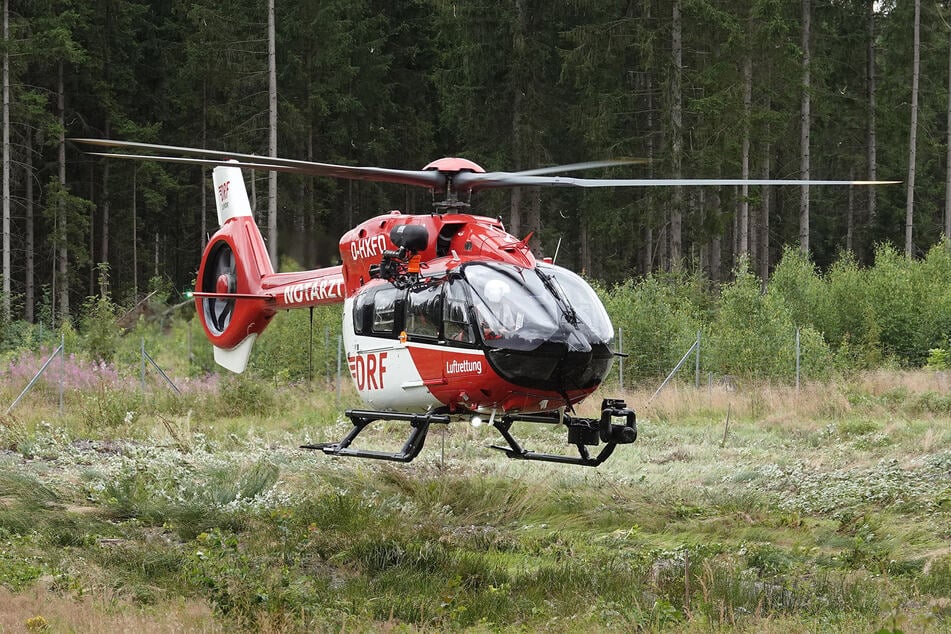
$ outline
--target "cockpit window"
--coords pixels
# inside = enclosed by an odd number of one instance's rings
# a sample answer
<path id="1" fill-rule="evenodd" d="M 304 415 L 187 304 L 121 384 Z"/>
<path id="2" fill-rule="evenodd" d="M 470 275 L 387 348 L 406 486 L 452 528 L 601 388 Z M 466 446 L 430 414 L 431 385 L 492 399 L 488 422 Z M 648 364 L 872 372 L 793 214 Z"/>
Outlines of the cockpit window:
<path id="1" fill-rule="evenodd" d="M 403 292 L 393 286 L 384 287 L 377 291 L 373 297 L 374 303 L 372 329 L 373 334 L 385 334 L 390 335 L 394 334 L 397 299 Z"/>
<path id="2" fill-rule="evenodd" d="M 469 300 L 466 294 L 465 284 L 463 280 L 455 279 L 444 285 L 443 321 L 444 337 L 447 342 L 455 342 L 471 344 L 476 342 L 476 340 L 469 315 Z"/>
<path id="3" fill-rule="evenodd" d="M 592 345 L 611 343 L 614 332 L 606 312 L 596 294 L 580 277 L 560 267 L 547 266 L 530 269 L 499 263 L 473 263 L 463 267 L 463 274 L 469 285 L 478 322 L 476 328 L 486 346 L 516 350 L 534 350 L 545 343 L 566 343 L 569 350 L 589 350 Z"/>
<path id="4" fill-rule="evenodd" d="M 614 334 L 610 319 L 600 299 L 594 291 L 581 277 L 569 270 L 559 266 L 539 264 L 536 272 L 541 276 L 547 275 L 552 276 L 555 288 L 571 308 L 576 318 L 587 325 L 596 336 L 604 343 L 609 343 L 613 340 Z"/>
<path id="5" fill-rule="evenodd" d="M 532 270 L 513 266 L 494 264 L 472 264 L 464 267 L 464 274 L 472 292 L 476 315 L 479 321 L 476 325 L 488 347 L 530 350 L 550 339 L 559 329 L 560 313 L 555 299 Z"/>
<path id="6" fill-rule="evenodd" d="M 408 293 L 406 305 L 405 328 L 408 336 L 436 339 L 439 335 L 439 328 L 442 315 L 441 306 L 441 288 L 439 284 L 418 289 L 411 289 Z"/>

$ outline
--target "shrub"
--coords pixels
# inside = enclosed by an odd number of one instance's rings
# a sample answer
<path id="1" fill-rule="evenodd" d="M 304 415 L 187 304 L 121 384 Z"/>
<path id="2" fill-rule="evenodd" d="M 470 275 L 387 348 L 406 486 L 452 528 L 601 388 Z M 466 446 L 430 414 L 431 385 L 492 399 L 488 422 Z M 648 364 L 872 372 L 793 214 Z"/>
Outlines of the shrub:
<path id="1" fill-rule="evenodd" d="M 717 373 L 792 379 L 795 371 L 795 338 L 796 326 L 779 292 L 760 293 L 760 280 L 749 271 L 744 260 L 737 269 L 735 281 L 724 288 L 721 297 L 720 310 L 705 339 L 704 365 Z M 804 370 L 811 376 L 826 372 L 831 360 L 831 354 L 820 334 L 810 326 L 801 328 L 801 359 Z"/>
<path id="2" fill-rule="evenodd" d="M 823 317 L 828 313 L 829 296 L 826 287 L 815 266 L 808 257 L 796 248 L 787 246 L 784 250 L 780 261 L 777 265 L 769 283 L 769 293 L 777 297 L 785 308 L 794 324 L 800 326 L 817 326 L 821 333 Z"/>
<path id="3" fill-rule="evenodd" d="M 670 281 L 651 275 L 636 283 L 631 282 L 618 286 L 606 293 L 602 291 L 602 299 L 615 327 L 621 331 L 623 340 L 623 352 L 629 355 L 624 361 L 625 379 L 636 381 L 665 375 L 677 363 L 696 338 L 696 334 L 700 327 L 698 315 L 700 308 L 689 298 L 678 294 L 676 286 Z"/>
<path id="4" fill-rule="evenodd" d="M 936 348 L 929 350 L 929 353 L 927 361 L 927 367 L 936 370 L 946 370 L 951 369 L 951 341 L 949 341 L 948 345 L 942 348 Z"/>
<path id="5" fill-rule="evenodd" d="M 916 271 L 920 279 L 921 307 L 915 323 L 917 327 L 914 337 L 914 343 L 917 360 L 924 358 L 932 348 L 946 347 L 951 339 L 951 252 L 944 243 L 934 246 L 928 253 L 925 259 L 916 264 Z"/>
<path id="6" fill-rule="evenodd" d="M 912 274 L 913 264 L 889 245 L 882 245 L 876 251 L 875 265 L 868 272 L 868 281 L 867 300 L 874 316 L 874 320 L 880 329 L 880 339 L 885 353 L 895 355 L 904 361 L 923 362 L 927 350 L 916 351 L 914 341 L 916 332 L 921 315 L 921 297 L 918 287 L 919 277 Z"/>
<path id="7" fill-rule="evenodd" d="M 113 360 L 119 335 L 119 330 L 115 323 L 117 308 L 107 297 L 89 297 L 83 305 L 81 322 L 82 342 L 85 351 L 95 360 L 109 362 Z"/>

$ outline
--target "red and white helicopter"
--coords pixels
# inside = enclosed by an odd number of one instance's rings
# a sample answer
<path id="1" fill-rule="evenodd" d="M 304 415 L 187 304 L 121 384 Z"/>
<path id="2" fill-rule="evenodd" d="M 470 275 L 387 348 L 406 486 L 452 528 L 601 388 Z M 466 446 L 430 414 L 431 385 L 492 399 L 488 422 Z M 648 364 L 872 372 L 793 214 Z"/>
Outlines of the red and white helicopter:
<path id="1" fill-rule="evenodd" d="M 508 234 L 499 220 L 467 213 L 469 204 L 459 198 L 482 189 L 533 186 L 604 187 L 695 185 L 877 184 L 869 181 L 694 179 L 586 179 L 561 176 L 562 172 L 629 163 L 633 161 L 592 162 L 518 172 L 488 172 L 465 158 L 442 158 L 419 170 L 345 166 L 180 147 L 97 139 L 74 139 L 84 145 L 138 149 L 177 155 L 100 154 L 104 156 L 212 166 L 220 229 L 210 238 L 202 257 L 195 292 L 197 311 L 218 363 L 233 372 L 244 372 L 255 340 L 279 310 L 343 303 L 343 339 L 349 366 L 358 393 L 371 409 L 346 411 L 354 428 L 339 442 L 305 446 L 328 454 L 409 462 L 421 452 L 430 425 L 486 416 L 508 446 L 494 446 L 512 458 L 591 466 L 602 464 L 619 444 L 633 443 L 637 436 L 635 413 L 620 399 L 604 399 L 598 419 L 574 416 L 574 407 L 599 387 L 612 365 L 614 328 L 598 296 L 581 277 L 547 260 L 537 260 L 524 240 Z M 341 265 L 294 273 L 275 272 L 251 210 L 241 169 L 267 170 L 426 187 L 442 197 L 431 214 L 404 214 L 396 210 L 365 221 L 342 236 L 339 243 Z M 563 425 L 578 456 L 532 452 L 522 447 L 510 431 L 515 422 Z M 379 420 L 408 421 L 412 431 L 399 453 L 357 449 L 350 445 L 367 426 Z M 595 456 L 587 448 L 604 445 Z"/>

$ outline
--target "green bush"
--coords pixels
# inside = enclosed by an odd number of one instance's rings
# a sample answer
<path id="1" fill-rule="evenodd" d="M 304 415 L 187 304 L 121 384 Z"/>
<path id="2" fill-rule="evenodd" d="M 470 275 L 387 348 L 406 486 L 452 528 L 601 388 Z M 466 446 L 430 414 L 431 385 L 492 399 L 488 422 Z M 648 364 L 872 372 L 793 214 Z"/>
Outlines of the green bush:
<path id="1" fill-rule="evenodd" d="M 837 367 L 848 370 L 870 369 L 882 363 L 883 353 L 880 338 L 881 329 L 878 325 L 868 290 L 869 282 L 867 270 L 861 269 L 851 253 L 847 253 L 832 266 L 826 277 L 829 300 L 826 313 L 817 321 L 817 326 L 828 342 L 835 350 Z"/>
<path id="2" fill-rule="evenodd" d="M 83 348 L 93 360 L 109 362 L 113 361 L 120 333 L 116 325 L 117 307 L 106 297 L 89 297 L 83 305 L 81 321 L 82 342 Z"/>
<path id="3" fill-rule="evenodd" d="M 916 330 L 922 314 L 919 287 L 920 278 L 914 274 L 913 263 L 889 245 L 882 245 L 876 251 L 875 265 L 868 270 L 868 287 L 867 298 L 876 322 L 880 329 L 880 339 L 885 353 L 893 355 L 905 361 L 923 362 L 927 350 L 916 351 L 914 343 Z"/>
<path id="4" fill-rule="evenodd" d="M 808 257 L 797 248 L 787 246 L 784 250 L 780 261 L 777 265 L 769 282 L 768 289 L 770 294 L 776 297 L 785 308 L 794 324 L 801 326 L 815 326 L 822 332 L 824 317 L 829 311 L 829 293 L 815 266 Z"/>
<path id="5" fill-rule="evenodd" d="M 690 294 L 678 292 L 684 290 L 684 283 L 651 275 L 638 282 L 629 282 L 602 293 L 602 299 L 616 329 L 620 330 L 623 341 L 623 352 L 628 355 L 624 362 L 625 380 L 634 382 L 664 375 L 671 370 L 693 343 L 701 326 L 699 315 L 701 309 Z"/>
<path id="6" fill-rule="evenodd" d="M 916 363 L 928 355 L 930 350 L 948 345 L 951 340 L 951 251 L 946 243 L 934 246 L 928 253 L 925 259 L 916 263 L 916 271 L 920 280 L 918 285 L 921 295 L 921 308 L 916 320 L 916 329 L 914 340 Z"/>
<path id="7" fill-rule="evenodd" d="M 946 370 L 951 369 L 951 340 L 946 347 L 940 348 L 936 348 L 929 350 L 929 355 L 927 361 L 927 367 L 936 370 Z"/>
<path id="8" fill-rule="evenodd" d="M 759 279 L 750 273 L 745 260 L 737 270 L 735 281 L 725 287 L 721 295 L 720 310 L 705 337 L 703 366 L 719 374 L 790 379 L 795 375 L 795 340 L 796 326 L 780 292 L 761 293 Z M 831 352 L 819 333 L 810 326 L 804 326 L 800 332 L 802 368 L 808 377 L 823 376 L 831 363 Z"/>

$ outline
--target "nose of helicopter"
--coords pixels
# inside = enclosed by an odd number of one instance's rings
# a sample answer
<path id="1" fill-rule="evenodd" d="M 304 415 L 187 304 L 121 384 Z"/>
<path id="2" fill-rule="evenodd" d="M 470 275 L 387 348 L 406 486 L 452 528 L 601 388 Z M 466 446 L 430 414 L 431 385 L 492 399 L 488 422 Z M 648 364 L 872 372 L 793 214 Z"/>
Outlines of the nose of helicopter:
<path id="1" fill-rule="evenodd" d="M 532 350 L 519 350 L 499 348 L 488 351 L 486 356 L 497 373 L 511 383 L 528 388 L 545 390 L 560 393 L 578 390 L 593 390 L 602 382 L 610 369 L 614 355 L 606 344 L 587 345 L 584 350 L 566 343 L 547 342 Z"/>

